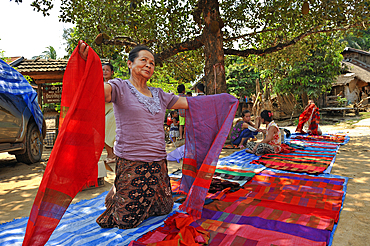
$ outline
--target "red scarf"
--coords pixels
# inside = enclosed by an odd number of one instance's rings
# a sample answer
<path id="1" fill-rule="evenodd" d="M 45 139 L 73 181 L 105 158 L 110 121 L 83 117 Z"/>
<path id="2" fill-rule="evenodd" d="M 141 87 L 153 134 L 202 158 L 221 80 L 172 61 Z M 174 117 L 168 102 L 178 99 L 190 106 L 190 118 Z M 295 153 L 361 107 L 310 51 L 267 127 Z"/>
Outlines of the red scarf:
<path id="1" fill-rule="evenodd" d="M 303 130 L 303 127 L 306 122 L 311 119 L 310 125 L 309 126 L 310 134 L 314 135 L 318 135 L 318 126 L 320 119 L 319 110 L 313 102 L 300 116 L 298 125 L 296 129 L 296 132 L 305 133 Z M 312 114 L 312 118 L 311 116 Z"/>
<path id="2" fill-rule="evenodd" d="M 23 245 L 43 245 L 47 242 L 69 205 L 77 193 L 85 186 L 97 185 L 98 168 L 97 164 L 104 146 L 105 123 L 103 78 L 101 62 L 97 54 L 91 48 L 86 62 L 79 55 L 77 46 L 70 59 L 64 74 L 62 97 L 61 125 L 57 139 L 54 146 L 32 208 L 28 222 Z"/>

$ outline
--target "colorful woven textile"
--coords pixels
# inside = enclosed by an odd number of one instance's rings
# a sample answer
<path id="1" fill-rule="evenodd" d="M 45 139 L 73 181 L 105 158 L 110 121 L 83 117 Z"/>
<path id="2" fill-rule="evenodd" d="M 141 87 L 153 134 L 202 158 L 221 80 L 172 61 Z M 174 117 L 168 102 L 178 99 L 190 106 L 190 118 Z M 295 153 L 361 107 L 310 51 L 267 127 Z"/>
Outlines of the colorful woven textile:
<path id="1" fill-rule="evenodd" d="M 314 245 L 321 245 L 323 246 L 329 243 L 330 231 L 320 230 L 299 225 L 289 225 L 291 224 L 275 221 L 270 221 L 258 218 L 250 218 L 242 224 L 230 223 L 208 219 L 201 219 L 197 221 L 202 227 L 210 231 L 211 239 L 210 243 L 208 245 L 261 245 L 305 245 L 309 246 Z"/>
<path id="2" fill-rule="evenodd" d="M 216 170 L 213 177 L 215 178 L 219 178 L 221 179 L 239 183 L 241 185 L 243 185 L 254 177 L 255 173 L 251 171 L 247 172 L 238 172 L 235 170 L 216 169 Z"/>
<path id="3" fill-rule="evenodd" d="M 300 135 L 293 137 L 296 139 L 313 141 L 324 142 L 342 143 L 344 143 L 346 138 L 346 135 L 333 134 L 330 134 L 326 135 L 319 135 L 311 136 L 313 135 L 303 136 L 298 136 Z"/>
<path id="4" fill-rule="evenodd" d="M 186 112 L 186 131 L 185 154 L 182 171 L 183 174 L 180 189 L 183 192 L 188 193 L 187 198 L 180 208 L 187 212 L 194 217 L 200 217 L 205 198 L 207 194 L 217 164 L 218 158 L 230 130 L 238 104 L 238 100 L 234 97 L 228 94 L 213 95 L 200 97 L 187 97 L 189 108 Z"/>
<path id="5" fill-rule="evenodd" d="M 181 224 L 170 218 L 164 225 L 163 221 L 167 216 L 156 216 L 148 218 L 137 228 L 122 230 L 117 228 L 107 229 L 101 229 L 95 220 L 104 210 L 104 199 L 106 192 L 91 200 L 82 201 L 69 207 L 47 244 L 54 245 L 127 245 L 133 240 L 132 245 L 150 245 L 148 240 L 142 244 L 142 240 L 147 240 L 157 239 L 157 242 L 164 243 L 164 238 L 171 234 L 168 239 L 172 236 L 175 240 L 163 245 L 181 245 L 178 239 L 183 243 L 182 238 L 193 238 L 198 245 L 202 244 L 201 238 L 209 235 L 208 245 L 330 245 L 336 224 L 332 230 L 333 221 L 338 222 L 339 212 L 324 208 L 320 209 L 293 203 L 271 200 L 255 199 L 248 194 L 238 201 L 232 202 L 226 202 L 221 198 L 203 207 L 202 218 L 193 222 L 187 219 L 190 216 L 175 216 L 171 218 L 184 218 Z M 254 178 L 253 182 L 265 182 L 260 185 L 266 187 L 271 180 L 271 185 L 281 184 L 283 190 L 291 182 L 304 187 L 303 181 L 308 181 L 306 188 L 312 187 L 313 182 L 319 182 L 318 187 L 325 187 L 343 185 L 344 192 L 347 181 L 343 178 L 330 175 L 313 176 L 288 173 L 278 173 L 265 170 Z M 24 236 L 27 219 L 20 219 L 0 225 L 0 245 L 21 245 Z M 190 227 L 195 228 L 187 230 L 180 231 L 179 227 Z M 178 211 L 179 204 L 175 204 L 174 211 Z M 163 230 L 166 226 L 172 230 L 167 232 Z M 317 194 L 325 191 L 315 190 Z"/>
<path id="6" fill-rule="evenodd" d="M 255 160 L 250 163 L 255 164 L 264 165 L 265 167 L 274 169 L 294 172 L 299 173 L 318 174 L 323 173 L 328 171 L 330 166 L 333 165 L 336 155 L 337 151 L 339 148 L 338 144 L 333 143 L 317 142 L 313 142 L 306 140 L 291 139 L 289 143 L 298 143 L 303 146 L 305 146 L 303 150 L 297 148 L 294 152 L 285 154 L 284 153 L 274 154 L 268 154 L 261 156 L 259 160 Z"/>
<path id="7" fill-rule="evenodd" d="M 285 205 L 275 203 L 274 206 L 269 207 L 270 204 L 257 199 L 247 199 L 247 200 L 231 203 L 233 202 L 216 201 L 204 206 L 203 213 L 202 212 L 204 218 L 210 218 L 216 220 L 221 220 L 222 217 L 224 222 L 232 222 L 237 224 L 241 224 L 245 217 L 258 217 L 266 219 L 273 220 L 294 224 L 298 224 L 319 229 L 328 230 L 332 230 L 334 225 L 336 214 L 332 213 L 327 214 L 327 210 L 317 209 L 306 210 L 300 209 L 300 210 L 289 207 L 289 205 L 286 209 Z"/>
<path id="8" fill-rule="evenodd" d="M 239 190 L 226 189 L 213 196 L 214 201 L 203 206 L 202 217 L 194 222 L 210 233 L 210 239 L 207 245 L 330 245 L 331 236 L 339 217 L 340 209 L 342 205 L 346 180 L 341 178 L 323 177 L 285 173 L 279 173 L 265 170 L 253 177 L 252 181 L 247 183 Z M 157 230 L 151 234 L 166 237 L 156 233 L 164 231 Z M 229 172 L 234 171 L 227 167 Z"/>
<path id="9" fill-rule="evenodd" d="M 343 189 L 344 179 L 332 179 L 302 175 L 282 173 L 274 173 L 270 171 L 264 171 L 260 174 L 254 176 L 251 183 L 244 185 L 243 189 L 233 192 L 224 191 L 224 195 L 218 197 L 219 200 L 204 206 L 202 214 L 202 219 L 197 221 L 202 227 L 211 230 L 211 240 L 209 246 L 213 243 L 228 243 L 233 241 L 215 241 L 217 235 L 222 238 L 233 238 L 238 233 L 229 231 L 228 227 L 237 228 L 241 227 L 237 225 L 249 225 L 248 230 L 257 233 L 263 229 L 266 236 L 279 232 L 280 238 L 284 238 L 289 242 L 294 237 L 307 240 L 312 240 L 312 245 L 323 243 L 322 245 L 329 243 L 330 235 L 330 231 L 333 230 L 334 223 L 338 221 L 340 208 L 344 194 Z M 255 244 L 263 242 L 264 238 L 254 238 L 255 235 L 246 234 L 242 236 L 249 240 L 256 240 Z M 270 238 L 267 245 L 274 244 L 274 239 Z M 300 187 L 294 190 L 290 190 L 291 186 Z M 311 192 L 299 192 L 303 190 L 308 190 Z"/>
<path id="10" fill-rule="evenodd" d="M 63 78 L 62 107 L 61 118 L 63 122 L 60 128 L 59 132 L 31 211 L 24 240 L 23 245 L 44 245 L 47 241 L 59 222 L 75 195 L 85 186 L 97 185 L 98 168 L 97 164 L 104 145 L 104 96 L 102 72 L 100 59 L 94 51 L 90 49 L 87 61 L 82 60 L 76 47 L 69 61 Z"/>
<path id="11" fill-rule="evenodd" d="M 298 156 L 279 154 L 268 154 L 264 155 L 257 161 L 251 162 L 257 164 L 261 164 L 269 168 L 288 171 L 314 174 L 323 173 L 327 168 L 330 164 L 333 158 L 321 157 L 323 158 L 304 156 Z"/>
<path id="12" fill-rule="evenodd" d="M 265 170 L 259 174 L 263 176 L 277 177 L 293 179 L 305 181 L 317 181 L 330 184 L 343 185 L 345 181 L 344 179 L 332 178 L 329 179 L 327 178 L 316 176 L 315 177 L 307 175 L 299 175 L 291 173 L 276 173 L 272 171 Z"/>
<path id="13" fill-rule="evenodd" d="M 339 211 L 340 209 L 342 196 L 333 195 L 325 195 L 313 192 L 314 191 L 306 192 L 299 191 L 293 190 L 286 190 L 279 187 L 273 187 L 258 185 L 246 184 L 243 188 L 237 191 L 223 194 L 218 196 L 219 200 L 229 202 L 233 202 L 242 201 L 249 198 L 264 200 L 275 201 L 290 204 L 307 207 L 325 209 L 335 211 Z"/>
<path id="14" fill-rule="evenodd" d="M 308 122 L 310 123 L 308 129 L 310 130 L 310 134 L 314 135 L 318 135 L 318 129 L 320 118 L 319 110 L 314 103 L 311 103 L 302 113 L 299 117 L 299 122 L 295 132 L 297 132 L 306 133 L 303 131 L 303 127 L 306 122 Z"/>

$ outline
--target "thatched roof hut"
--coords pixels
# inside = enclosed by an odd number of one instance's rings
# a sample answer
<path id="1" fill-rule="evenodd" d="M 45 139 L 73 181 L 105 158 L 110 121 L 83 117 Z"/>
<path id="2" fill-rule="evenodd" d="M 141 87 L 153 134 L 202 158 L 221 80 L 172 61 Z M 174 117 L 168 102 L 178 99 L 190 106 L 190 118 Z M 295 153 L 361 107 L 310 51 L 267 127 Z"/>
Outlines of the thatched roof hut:
<path id="1" fill-rule="evenodd" d="M 349 103 L 353 103 L 358 102 L 363 98 L 367 97 L 370 92 L 369 82 L 370 84 L 370 66 L 363 62 L 353 58 L 347 58 L 341 62 L 346 73 L 340 75 L 337 79 L 332 85 L 333 89 L 331 94 L 334 95 L 342 94 L 342 97 L 345 97 Z"/>

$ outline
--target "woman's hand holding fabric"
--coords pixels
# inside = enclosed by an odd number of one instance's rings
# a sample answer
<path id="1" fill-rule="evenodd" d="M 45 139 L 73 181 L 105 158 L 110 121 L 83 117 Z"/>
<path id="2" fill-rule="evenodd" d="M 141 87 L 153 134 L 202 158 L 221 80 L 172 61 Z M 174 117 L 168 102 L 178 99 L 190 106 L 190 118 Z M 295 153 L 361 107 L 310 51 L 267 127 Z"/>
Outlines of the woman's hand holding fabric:
<path id="1" fill-rule="evenodd" d="M 89 48 L 89 46 L 85 44 L 81 39 L 79 42 L 79 53 L 82 59 L 86 61 L 87 59 Z"/>

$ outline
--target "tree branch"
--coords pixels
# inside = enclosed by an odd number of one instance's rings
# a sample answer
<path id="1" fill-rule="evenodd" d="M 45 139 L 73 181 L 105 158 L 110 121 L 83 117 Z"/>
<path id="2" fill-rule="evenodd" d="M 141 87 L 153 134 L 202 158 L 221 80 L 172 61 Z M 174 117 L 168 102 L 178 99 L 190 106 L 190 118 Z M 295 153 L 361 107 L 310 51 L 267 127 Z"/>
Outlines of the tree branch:
<path id="1" fill-rule="evenodd" d="M 237 40 L 241 38 L 244 38 L 248 36 L 252 36 L 262 33 L 268 32 L 272 32 L 280 30 L 280 28 L 274 28 L 276 29 L 271 29 L 263 30 L 255 32 L 249 33 L 242 35 L 234 37 L 230 37 L 223 40 L 226 41 L 232 41 Z"/>
<path id="2" fill-rule="evenodd" d="M 104 39 L 103 44 L 108 45 L 116 45 L 132 47 L 139 45 L 139 44 L 135 42 L 130 39 L 121 40 L 119 39 L 113 38 L 115 39 L 109 40 L 105 40 Z M 119 37 L 117 38 L 121 38 L 123 37 Z"/>
<path id="3" fill-rule="evenodd" d="M 294 38 L 290 41 L 285 43 L 279 43 L 278 45 L 264 49 L 250 49 L 242 50 L 228 49 L 224 49 L 224 54 L 227 55 L 235 55 L 245 57 L 247 57 L 252 54 L 261 56 L 275 52 L 291 46 L 296 44 L 298 42 L 304 38 L 313 34 L 322 33 L 341 31 L 343 31 L 347 30 L 356 26 L 364 25 L 363 21 L 362 23 L 357 23 L 343 27 L 331 29 L 324 29 L 318 30 L 319 26 L 313 28 L 304 33 L 301 34 Z"/>
<path id="4" fill-rule="evenodd" d="M 204 35 L 201 35 L 196 37 L 196 38 L 192 40 L 188 40 L 182 43 L 172 45 L 171 47 L 165 50 L 164 50 L 160 53 L 155 54 L 155 62 L 159 62 L 163 61 L 172 56 L 185 51 L 196 50 L 200 48 L 204 45 L 203 36 Z"/>
<path id="5" fill-rule="evenodd" d="M 181 43 L 175 44 L 166 49 L 161 52 L 154 55 L 156 63 L 160 63 L 165 60 L 172 56 L 185 51 L 196 50 L 200 48 L 204 45 L 203 40 L 203 35 L 199 35 L 195 39 L 186 41 Z M 103 43 L 107 45 L 118 45 L 132 47 L 139 45 L 139 44 L 133 41 L 126 37 L 117 37 L 119 38 L 123 38 L 124 40 L 115 39 L 109 40 L 104 40 Z"/>

